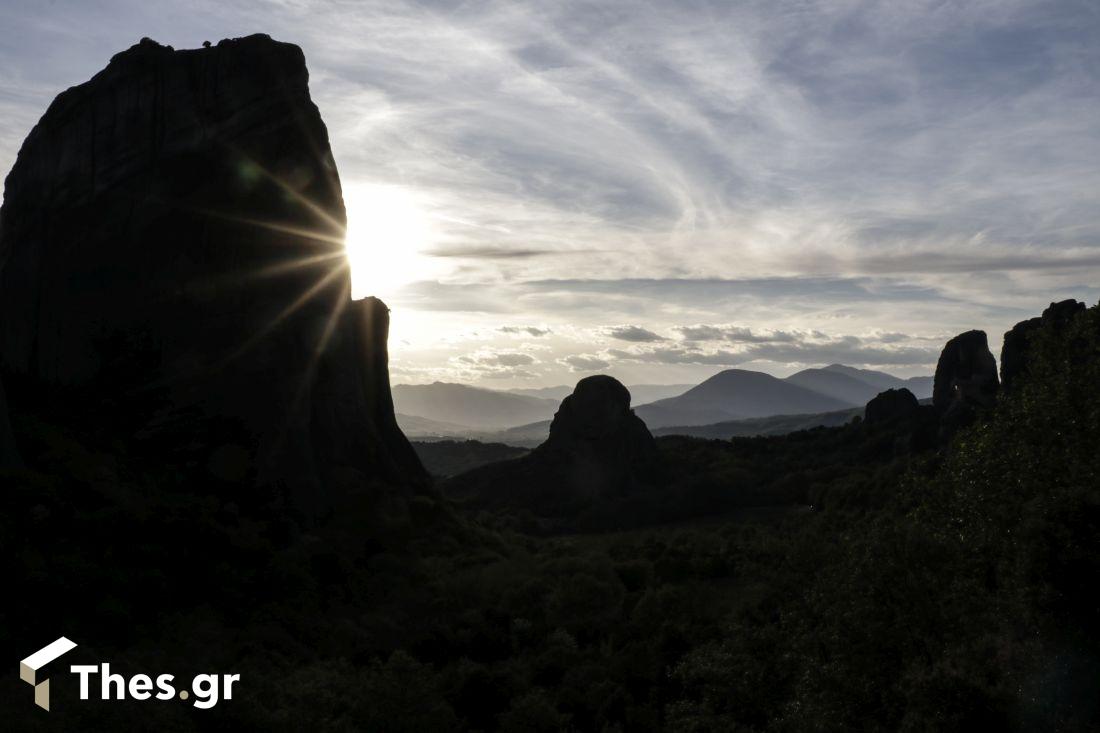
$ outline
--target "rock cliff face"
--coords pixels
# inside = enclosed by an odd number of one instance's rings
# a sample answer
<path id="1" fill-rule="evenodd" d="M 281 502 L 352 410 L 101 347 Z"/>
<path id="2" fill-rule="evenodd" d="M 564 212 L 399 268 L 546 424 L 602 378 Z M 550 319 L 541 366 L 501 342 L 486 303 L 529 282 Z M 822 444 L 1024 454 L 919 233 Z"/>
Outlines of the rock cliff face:
<path id="1" fill-rule="evenodd" d="M 657 480 L 660 471 L 657 445 L 645 424 L 630 408 L 630 392 L 613 377 L 598 375 L 581 379 L 572 393 L 564 399 L 552 422 L 549 439 L 529 454 L 518 459 L 484 466 L 452 479 L 444 488 L 449 495 L 482 506 L 512 506 L 525 508 L 540 516 L 565 516 L 579 511 L 599 500 L 628 495 L 634 490 Z"/>
<path id="2" fill-rule="evenodd" d="M 1048 328 L 1057 334 L 1074 318 L 1085 311 L 1086 307 L 1084 303 L 1071 299 L 1052 304 L 1040 316 L 1017 323 L 1011 330 L 1005 333 L 1001 354 L 1001 374 L 1002 386 L 1007 390 L 1011 390 L 1015 382 L 1026 373 L 1030 352 L 1030 342 L 1032 334 L 1040 328 Z"/>
<path id="3" fill-rule="evenodd" d="M 973 330 L 961 334 L 949 340 L 942 351 L 935 370 L 933 393 L 933 405 L 944 414 L 959 405 L 989 407 L 995 401 L 998 388 L 998 382 L 996 362 L 989 349 L 985 331 Z"/>
<path id="4" fill-rule="evenodd" d="M 657 452 L 656 444 L 646 425 L 630 408 L 631 397 L 626 387 L 610 376 L 596 375 L 579 380 L 572 394 L 564 399 L 551 424 L 549 438 L 534 452 L 550 463 L 571 464 L 570 483 L 586 496 L 627 487 L 640 478 L 638 472 Z"/>
<path id="5" fill-rule="evenodd" d="M 0 382 L 0 470 L 10 469 L 20 465 L 19 457 L 8 415 L 6 396 L 2 382 Z"/>
<path id="6" fill-rule="evenodd" d="M 255 438 L 251 460 L 260 483 L 286 484 L 308 513 L 323 513 L 339 491 L 373 479 L 401 483 L 423 480 L 424 471 L 394 420 L 387 368 L 388 309 L 374 298 L 352 303 L 342 239 L 346 219 L 341 190 L 325 127 L 310 97 L 304 56 L 298 47 L 258 35 L 179 52 L 146 39 L 119 55 L 88 82 L 61 93 L 26 140 L 8 178 L 0 218 L 0 357 L 6 369 L 64 385 L 94 384 L 117 390 L 166 389 L 170 412 L 192 410 L 240 421 Z"/>

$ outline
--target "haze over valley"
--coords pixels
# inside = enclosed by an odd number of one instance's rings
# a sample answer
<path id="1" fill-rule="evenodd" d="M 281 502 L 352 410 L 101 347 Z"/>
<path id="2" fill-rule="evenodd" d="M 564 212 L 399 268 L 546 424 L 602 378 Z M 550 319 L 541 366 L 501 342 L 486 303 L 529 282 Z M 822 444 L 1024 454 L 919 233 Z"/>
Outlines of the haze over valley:
<path id="1" fill-rule="evenodd" d="M 821 368 L 805 369 L 780 380 L 765 373 L 742 370 L 724 370 L 696 385 L 628 385 L 633 407 L 651 429 L 688 428 L 756 418 L 797 415 L 803 419 L 791 424 L 803 427 L 837 422 L 834 414 L 815 415 L 861 408 L 874 396 L 887 389 L 907 388 L 920 400 L 932 396 L 932 377 L 899 378 L 886 373 L 834 364 Z M 520 445 L 536 444 L 546 437 L 550 422 L 564 396 L 572 392 L 571 386 L 536 389 L 494 390 L 439 382 L 426 385 L 394 385 L 393 393 L 398 422 L 407 435 L 414 439 L 473 438 Z M 750 423 L 730 428 L 729 434 L 752 434 Z"/>

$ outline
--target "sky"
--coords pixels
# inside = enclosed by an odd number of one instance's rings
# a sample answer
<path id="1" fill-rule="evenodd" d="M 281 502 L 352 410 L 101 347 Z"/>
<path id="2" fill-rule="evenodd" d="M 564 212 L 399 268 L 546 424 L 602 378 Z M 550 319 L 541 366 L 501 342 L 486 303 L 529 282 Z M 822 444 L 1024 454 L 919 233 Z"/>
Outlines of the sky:
<path id="1" fill-rule="evenodd" d="M 1090 0 L 1043 2 L 890 0 L 445 2 L 293 0 L 169 2 L 2 0 L 0 4 L 0 172 L 9 170 L 23 139 L 57 93 L 88 78 L 144 35 L 181 49 L 260 31 L 304 48 L 313 96 L 329 129 L 349 211 L 349 249 L 356 295 L 380 295 L 391 308 L 391 375 L 394 382 L 456 381 L 496 388 L 567 385 L 590 373 L 610 373 L 629 383 L 694 383 L 728 367 L 783 374 L 837 362 L 903 375 L 930 374 L 944 340 L 971 327 L 987 330 L 995 355 L 1005 330 L 1056 300 L 1073 297 L 1094 305 L 1100 296 L 1100 4 Z"/>

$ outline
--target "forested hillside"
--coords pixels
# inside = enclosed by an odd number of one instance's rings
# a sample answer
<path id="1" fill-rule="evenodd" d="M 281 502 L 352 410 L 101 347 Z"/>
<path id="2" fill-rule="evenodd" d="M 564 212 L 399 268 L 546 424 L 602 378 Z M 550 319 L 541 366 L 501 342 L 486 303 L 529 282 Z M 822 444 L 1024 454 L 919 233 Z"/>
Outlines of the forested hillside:
<path id="1" fill-rule="evenodd" d="M 208 470 L 187 447 L 141 442 L 119 453 L 110 435 L 126 427 L 112 420 L 92 435 L 65 423 L 77 403 L 96 410 L 96 394 L 36 392 L 33 383 L 10 381 L 13 419 L 27 469 L 6 472 L 0 551 L 27 591 L 7 605 L 3 647 L 17 647 L 11 628 L 52 634 L 74 593 L 88 600 L 70 634 L 110 648 L 119 668 L 232 667 L 248 682 L 249 698 L 200 721 L 178 706 L 155 709 L 161 729 L 186 730 L 211 724 L 293 731 L 323 705 L 326 726 L 346 730 L 527 730 L 1086 729 L 1096 726 L 1098 532 L 1100 517 L 1100 459 L 1097 453 L 1100 312 L 1094 307 L 1062 323 L 1038 326 L 1027 334 L 1026 367 L 992 406 L 946 434 L 927 421 L 931 410 L 777 437 L 715 441 L 668 437 L 657 442 L 677 488 L 579 518 L 602 531 L 553 533 L 524 512 L 455 512 L 440 496 L 424 495 L 336 515 L 326 525 L 309 527 L 287 515 L 278 496 L 221 480 L 200 494 L 191 489 Z M 80 729 L 91 720 L 124 725 L 130 707 L 90 704 L 51 714 Z M 233 630 L 234 643 L 213 648 L 194 644 L 212 629 Z M 45 531 L 58 539 L 47 548 L 36 541 Z M 101 549 L 93 559 L 82 549 L 94 542 Z"/>

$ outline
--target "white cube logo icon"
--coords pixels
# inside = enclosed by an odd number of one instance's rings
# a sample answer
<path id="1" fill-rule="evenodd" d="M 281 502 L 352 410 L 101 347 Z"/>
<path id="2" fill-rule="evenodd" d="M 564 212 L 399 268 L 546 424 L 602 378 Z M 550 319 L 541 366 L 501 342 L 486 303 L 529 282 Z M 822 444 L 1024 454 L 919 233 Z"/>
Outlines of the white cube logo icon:
<path id="1" fill-rule="evenodd" d="M 74 648 L 78 645 L 65 637 L 61 637 L 50 644 L 27 657 L 20 664 L 20 676 L 22 680 L 34 686 L 35 704 L 47 711 L 50 709 L 49 696 L 49 678 L 43 679 L 40 671 L 48 664 Z"/>

